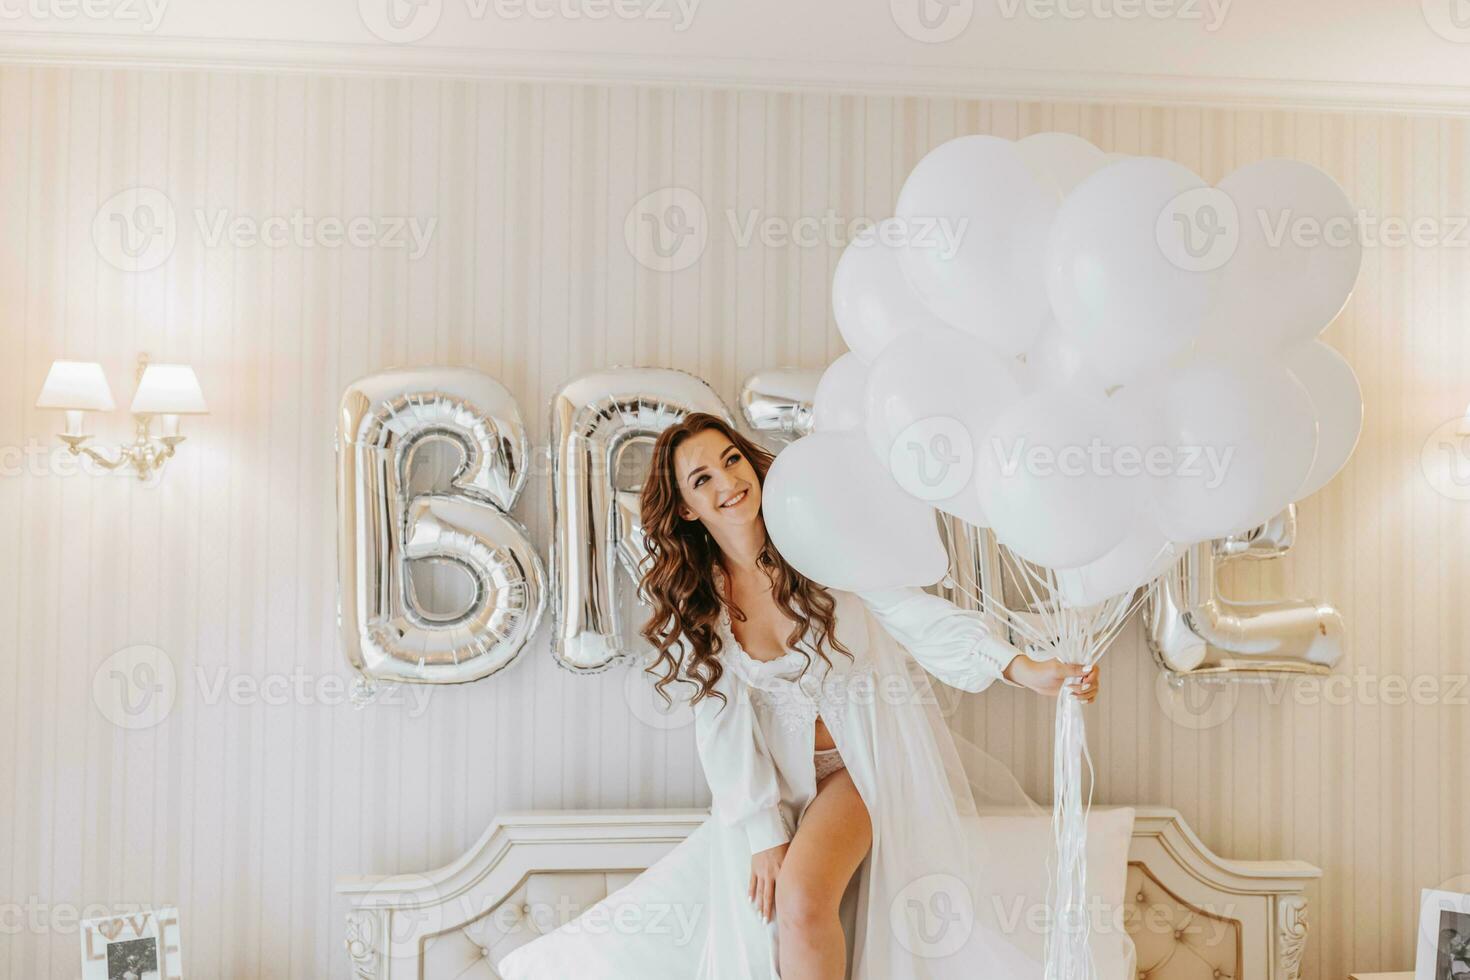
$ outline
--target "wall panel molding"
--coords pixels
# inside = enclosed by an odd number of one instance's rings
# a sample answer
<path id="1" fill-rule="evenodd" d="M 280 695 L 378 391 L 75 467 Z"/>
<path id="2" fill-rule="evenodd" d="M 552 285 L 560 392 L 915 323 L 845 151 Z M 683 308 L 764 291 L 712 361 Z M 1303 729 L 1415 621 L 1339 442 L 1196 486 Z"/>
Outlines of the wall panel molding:
<path id="1" fill-rule="evenodd" d="M 79 68 L 297 73 L 587 84 L 625 84 L 936 98 L 1039 100 L 1098 104 L 1206 107 L 1271 110 L 1367 111 L 1407 114 L 1470 115 L 1470 84 L 1421 84 L 969 67 L 842 63 L 814 59 L 804 60 L 625 55 L 568 51 L 536 52 L 448 46 L 332 43 L 86 35 L 9 31 L 0 35 L 0 63 Z"/>

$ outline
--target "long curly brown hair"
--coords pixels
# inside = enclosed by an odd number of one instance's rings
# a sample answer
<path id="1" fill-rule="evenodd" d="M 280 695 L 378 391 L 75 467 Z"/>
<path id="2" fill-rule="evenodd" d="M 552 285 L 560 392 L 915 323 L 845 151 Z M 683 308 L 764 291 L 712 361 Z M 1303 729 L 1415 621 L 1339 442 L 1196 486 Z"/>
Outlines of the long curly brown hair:
<path id="1" fill-rule="evenodd" d="M 639 591 L 653 611 L 640 632 L 656 648 L 657 656 L 645 671 L 660 678 L 654 686 L 667 703 L 673 703 L 666 689 L 676 681 L 696 686 L 691 705 L 711 696 L 726 700 L 714 687 L 725 672 L 717 657 L 722 645 L 718 625 L 721 603 L 715 580 L 715 564 L 721 557 L 717 543 L 701 521 L 684 519 L 678 511 L 682 500 L 674 463 L 675 450 L 688 438 L 709 429 L 720 431 L 750 462 L 762 487 L 774 456 L 716 416 L 706 413 L 691 413 L 680 423 L 662 431 L 654 446 L 649 474 L 641 493 L 641 523 L 648 551 Z M 803 672 L 811 665 L 813 653 L 830 667 L 827 646 L 853 657 L 835 636 L 835 602 L 829 590 L 796 571 L 777 551 L 768 534 L 756 562 L 770 581 L 772 597 L 794 623 L 786 644 L 806 656 Z M 746 615 L 732 603 L 729 614 L 742 622 Z M 814 646 L 805 641 L 809 630 L 817 640 Z"/>

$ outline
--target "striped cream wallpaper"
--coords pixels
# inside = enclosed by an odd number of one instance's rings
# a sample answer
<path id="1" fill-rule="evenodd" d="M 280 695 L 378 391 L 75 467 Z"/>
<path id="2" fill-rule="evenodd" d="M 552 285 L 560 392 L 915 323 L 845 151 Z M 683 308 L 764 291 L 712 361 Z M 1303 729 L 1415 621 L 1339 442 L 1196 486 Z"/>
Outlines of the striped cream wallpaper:
<path id="1" fill-rule="evenodd" d="M 6 67 L 0 70 L 0 514 L 0 976 L 75 977 L 78 912 L 177 902 L 190 976 L 346 977 L 340 912 L 329 891 L 339 873 L 422 870 L 454 858 L 502 808 L 695 805 L 706 801 L 688 729 L 650 721 L 624 671 L 575 678 L 552 665 L 543 638 L 505 674 L 465 688 L 409 692 L 359 712 L 344 702 L 334 606 L 333 411 L 338 390 L 353 377 L 395 365 L 449 363 L 478 367 L 509 385 L 540 440 L 549 391 L 572 374 L 607 364 L 665 364 L 701 374 L 732 402 L 742 377 L 765 366 L 822 366 L 843 349 L 827 309 L 830 277 L 847 219 L 887 215 L 902 177 L 926 149 L 955 134 L 1072 130 L 1111 150 L 1174 157 L 1213 179 L 1262 155 L 1292 155 L 1325 167 L 1373 219 L 1429 223 L 1418 243 L 1370 242 L 1356 299 L 1326 335 L 1358 368 L 1369 413 L 1359 455 L 1339 479 L 1301 507 L 1303 541 L 1291 559 L 1240 576 L 1244 594 L 1315 593 L 1343 607 L 1351 646 L 1333 686 L 1235 689 L 1186 704 L 1164 693 L 1135 626 L 1108 657 L 1103 701 L 1090 714 L 1101 801 L 1172 804 L 1224 856 L 1305 858 L 1326 869 L 1313 898 L 1307 977 L 1410 966 L 1418 888 L 1451 882 L 1470 892 L 1470 711 L 1465 690 L 1470 503 L 1436 491 L 1425 469 L 1454 463 L 1425 439 L 1470 400 L 1467 334 L 1470 122 L 1451 119 L 528 84 Z M 189 439 L 158 484 L 79 473 L 55 450 L 59 418 L 31 407 L 51 359 L 102 360 L 124 407 L 137 352 L 196 365 L 213 414 L 185 421 Z M 998 688 L 963 703 L 964 724 L 1043 796 L 1049 785 L 1050 714 L 1041 700 Z M 635 201 L 663 187 L 687 188 L 708 216 L 708 244 L 688 268 L 664 273 L 638 264 L 624 236 Z M 118 232 L 146 233 L 138 210 L 117 225 L 115 194 L 141 187 L 177 234 L 167 262 L 132 273 Z M 164 651 L 173 678 L 118 669 L 117 652 L 141 645 Z M 542 467 L 518 509 L 537 541 L 547 540 Z M 138 728 L 125 709 L 146 695 L 169 707 L 159 724 Z M 106 444 L 128 436 L 122 412 L 95 420 Z M 799 218 L 817 240 L 783 237 Z"/>

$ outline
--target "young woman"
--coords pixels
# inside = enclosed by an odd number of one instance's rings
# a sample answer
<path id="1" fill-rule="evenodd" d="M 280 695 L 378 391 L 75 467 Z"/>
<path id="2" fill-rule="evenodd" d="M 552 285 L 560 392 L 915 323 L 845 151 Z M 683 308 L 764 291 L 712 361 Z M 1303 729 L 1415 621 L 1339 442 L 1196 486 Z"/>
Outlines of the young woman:
<path id="1" fill-rule="evenodd" d="M 692 701 L 697 748 L 713 797 L 712 819 L 664 860 L 592 911 L 601 917 L 644 913 L 664 901 L 696 912 L 689 934 L 664 941 L 639 928 L 592 939 L 574 923 L 510 955 L 500 966 L 508 980 L 561 980 L 555 971 L 573 969 L 578 977 L 650 980 L 955 980 L 977 976 L 1039 976 L 1039 969 L 975 911 L 985 887 L 972 872 L 977 836 L 965 819 L 975 813 L 972 778 L 938 709 L 924 670 L 965 691 L 980 691 L 997 679 L 1054 697 L 1065 690 L 1087 703 L 1098 695 L 1097 671 L 1030 658 L 991 633 L 984 618 L 915 588 L 854 595 L 824 588 L 788 566 L 768 537 L 761 514 L 761 486 L 773 457 L 714 416 L 694 413 L 658 438 L 640 507 L 649 557 L 641 591 L 654 609 L 642 633 L 654 645 L 658 691 Z M 840 914 L 846 896 L 853 931 L 845 935 Z"/>

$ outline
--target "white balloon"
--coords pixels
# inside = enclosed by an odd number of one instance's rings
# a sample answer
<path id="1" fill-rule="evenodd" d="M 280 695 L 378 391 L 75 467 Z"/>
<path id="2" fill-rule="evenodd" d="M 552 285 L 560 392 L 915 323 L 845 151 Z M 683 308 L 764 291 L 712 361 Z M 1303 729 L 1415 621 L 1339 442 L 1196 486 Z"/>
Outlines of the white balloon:
<path id="1" fill-rule="evenodd" d="M 1045 132 L 1031 135 L 1016 142 L 1016 147 L 1032 176 L 1043 186 L 1053 193 L 1057 203 L 1085 178 L 1108 163 L 1107 156 L 1102 150 L 1081 137 L 1059 132 Z"/>
<path id="2" fill-rule="evenodd" d="M 764 483 L 762 509 L 765 525 L 776 548 L 799 572 L 828 587 L 848 591 L 932 585 L 947 573 L 948 561 L 932 508 L 904 493 L 867 449 L 864 435 L 854 432 L 816 432 L 787 445 L 773 461 Z"/>
<path id="3" fill-rule="evenodd" d="M 861 427 L 864 422 L 866 389 L 868 378 L 868 366 L 853 352 L 849 351 L 836 359 L 821 376 L 813 400 L 813 426 L 816 431 L 842 431 Z"/>
<path id="4" fill-rule="evenodd" d="M 974 483 L 975 448 L 1002 410 L 1020 398 L 1021 392 L 1009 365 L 979 341 L 948 327 L 915 331 L 887 349 L 872 365 L 867 378 L 866 430 L 873 453 L 906 491 L 919 499 L 980 527 L 987 524 Z"/>
<path id="5" fill-rule="evenodd" d="M 909 285 L 900 263 L 900 255 L 906 234 L 899 223 L 890 218 L 862 231 L 847 245 L 835 269 L 832 290 L 833 312 L 840 332 L 849 349 L 868 362 L 873 360 L 893 338 L 908 330 L 924 326 L 937 326 L 943 323 L 921 301 Z"/>
<path id="6" fill-rule="evenodd" d="M 1163 381 L 1173 373 L 1161 371 L 1112 390 L 1107 401 L 1114 411 L 1119 443 L 1129 455 L 1125 461 L 1134 484 L 1135 507 L 1134 533 L 1138 533 L 1136 525 L 1140 519 L 1157 526 L 1154 501 L 1161 468 L 1154 463 L 1148 453 L 1151 448 L 1164 448 L 1165 441 L 1160 429 L 1160 392 Z"/>
<path id="7" fill-rule="evenodd" d="M 1363 403 L 1361 389 L 1354 371 L 1340 353 L 1318 339 L 1286 350 L 1282 356 L 1284 364 L 1306 389 L 1313 403 L 1318 427 L 1317 452 L 1310 472 L 1294 498 L 1299 500 L 1319 490 L 1343 468 L 1357 444 L 1363 424 Z"/>
<path id="8" fill-rule="evenodd" d="M 1151 483 L 1157 523 L 1163 533 L 1175 542 L 1188 543 L 1215 538 L 1262 523 L 1293 501 L 1312 466 L 1316 452 L 1317 430 L 1312 400 L 1300 382 L 1280 363 L 1219 356 L 1201 357 L 1160 381 L 1152 393 L 1151 415 L 1156 421 L 1154 446 L 1167 447 L 1173 456 L 1167 472 Z"/>
<path id="9" fill-rule="evenodd" d="M 1063 202 L 1053 224 L 1047 254 L 1048 290 L 1059 327 L 1085 355 L 1092 371 L 1105 383 L 1122 383 L 1166 362 L 1194 341 L 1218 289 L 1219 271 L 1196 271 L 1172 214 L 1193 200 L 1192 193 L 1208 189 L 1199 177 L 1177 163 L 1154 158 L 1128 158 L 1102 168 L 1079 184 Z"/>
<path id="10" fill-rule="evenodd" d="M 1150 581 L 1179 559 L 1181 553 L 1147 518 L 1137 522 L 1127 537 L 1100 558 L 1077 568 L 1056 570 L 1056 579 L 1059 593 L 1065 603 L 1074 607 L 1090 606 L 1114 596 L 1129 593 Z"/>
<path id="11" fill-rule="evenodd" d="M 1032 347 L 1026 352 L 1023 376 L 1028 391 L 1062 387 L 1080 383 L 1101 392 L 1103 384 L 1092 377 L 1083 378 L 1087 366 L 1085 353 L 1050 319 L 1043 328 Z"/>
<path id="12" fill-rule="evenodd" d="M 1121 477 L 1107 462 L 1099 466 L 1093 447 L 1115 447 L 1120 436 L 1116 411 L 1106 398 L 1077 391 L 1051 389 L 1026 396 L 999 417 L 977 452 L 977 481 L 982 505 L 999 540 L 1026 559 L 1051 568 L 1077 567 L 1100 558 L 1121 541 L 1136 510 L 1136 481 Z"/>
<path id="13" fill-rule="evenodd" d="M 1014 143 L 992 136 L 965 136 L 942 144 L 923 158 L 908 177 L 899 196 L 896 213 L 913 237 L 913 243 L 902 251 L 901 262 L 909 280 L 926 305 L 947 323 L 988 343 L 999 352 L 1013 356 L 1027 349 L 1040 329 L 1047 310 L 1042 264 L 1048 228 L 1055 212 L 1055 198 L 1032 177 Z"/>
<path id="14" fill-rule="evenodd" d="M 1204 349 L 1226 351 L 1275 350 L 1315 338 L 1338 314 L 1351 294 L 1361 264 L 1362 248 L 1352 203 L 1332 178 L 1314 166 L 1295 160 L 1267 159 L 1240 168 L 1221 181 L 1218 190 L 1229 196 L 1239 225 L 1238 241 L 1231 254 L 1222 253 L 1222 292 L 1200 340 Z"/>

